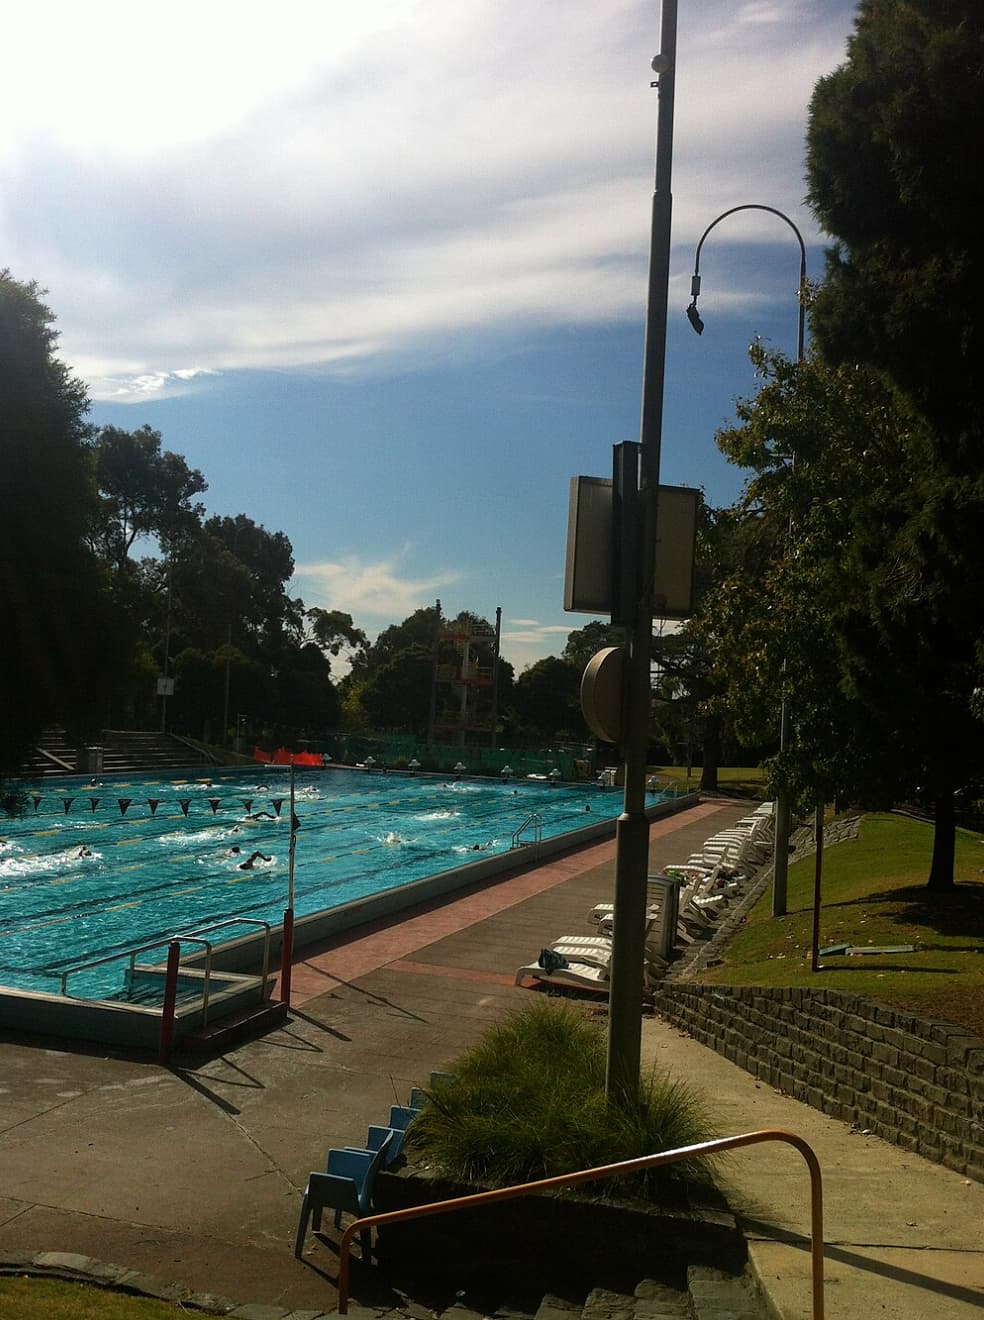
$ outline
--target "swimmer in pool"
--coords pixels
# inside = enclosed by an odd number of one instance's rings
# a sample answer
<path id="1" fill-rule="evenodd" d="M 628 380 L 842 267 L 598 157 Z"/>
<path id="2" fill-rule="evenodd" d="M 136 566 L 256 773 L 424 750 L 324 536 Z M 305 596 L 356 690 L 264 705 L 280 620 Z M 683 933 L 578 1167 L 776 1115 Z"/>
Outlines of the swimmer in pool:
<path id="1" fill-rule="evenodd" d="M 272 857 L 268 856 L 257 850 L 253 852 L 247 860 L 239 864 L 239 869 L 246 870 L 254 869 L 257 860 L 261 860 L 265 862 L 273 861 Z"/>
<path id="2" fill-rule="evenodd" d="M 81 845 L 77 854 L 77 858 L 87 858 L 93 856 L 91 849 L 85 844 Z"/>

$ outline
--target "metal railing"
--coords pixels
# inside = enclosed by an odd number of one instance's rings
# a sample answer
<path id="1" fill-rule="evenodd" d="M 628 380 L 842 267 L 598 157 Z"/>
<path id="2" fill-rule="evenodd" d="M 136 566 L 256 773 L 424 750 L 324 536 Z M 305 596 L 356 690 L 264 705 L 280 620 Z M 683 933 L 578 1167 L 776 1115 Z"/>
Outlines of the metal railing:
<path id="1" fill-rule="evenodd" d="M 80 972 L 128 958 L 131 978 L 134 974 L 136 958 L 139 954 L 166 948 L 171 940 L 165 939 L 118 952 L 77 964 L 62 971 L 60 979 L 60 994 L 67 996 L 67 981 L 69 976 Z M 187 937 L 183 935 L 170 937 L 176 941 Z M 207 941 L 197 939 L 195 942 L 207 946 Z"/>
<path id="2" fill-rule="evenodd" d="M 267 982 L 269 978 L 271 924 L 260 920 L 237 917 L 213 923 L 197 930 L 180 933 L 173 938 L 180 941 L 197 939 L 206 946 L 205 980 L 202 1016 L 202 1027 L 207 1024 L 208 988 L 211 972 L 212 944 L 200 937 L 229 926 L 241 926 L 260 927 L 264 932 L 263 953 L 260 992 L 260 1002 L 265 998 Z"/>
<path id="3" fill-rule="evenodd" d="M 538 845 L 542 840 L 542 818 L 540 814 L 534 812 L 529 815 L 513 833 L 511 839 L 511 847 L 516 848 L 522 846 L 522 835 L 531 826 L 533 833 L 533 844 Z"/>
<path id="4" fill-rule="evenodd" d="M 205 939 L 204 935 L 229 926 L 241 926 L 260 927 L 264 932 L 263 957 L 260 990 L 260 1002 L 265 996 L 269 976 L 271 923 L 253 919 L 231 918 L 207 926 L 198 930 L 180 932 L 166 939 L 124 950 L 79 964 L 63 970 L 60 981 L 60 993 L 66 997 L 68 976 L 128 957 L 130 977 L 134 976 L 137 956 L 142 953 L 165 949 L 171 944 L 191 943 L 201 946 L 204 950 L 201 1021 L 202 1029 L 207 1025 L 212 969 L 213 941 Z"/>
<path id="5" fill-rule="evenodd" d="M 364 1217 L 354 1221 L 344 1230 L 339 1245 L 338 1312 L 347 1314 L 349 1295 L 350 1249 L 355 1236 L 372 1229 L 409 1220 L 475 1208 L 482 1205 L 538 1194 L 604 1178 L 610 1178 L 769 1141 L 781 1141 L 793 1146 L 803 1157 L 809 1170 L 811 1190 L 811 1246 L 812 1320 L 824 1320 L 822 1176 L 817 1156 L 808 1143 L 797 1135 L 781 1129 L 765 1129 L 709 1141 L 665 1152 L 504 1188 Z"/>

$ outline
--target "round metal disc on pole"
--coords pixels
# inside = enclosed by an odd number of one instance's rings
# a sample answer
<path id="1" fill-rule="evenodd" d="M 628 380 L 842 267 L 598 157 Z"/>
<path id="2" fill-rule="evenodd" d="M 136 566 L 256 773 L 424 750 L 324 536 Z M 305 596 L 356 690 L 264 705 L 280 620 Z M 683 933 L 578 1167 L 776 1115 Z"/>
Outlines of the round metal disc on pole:
<path id="1" fill-rule="evenodd" d="M 589 662 L 582 678 L 580 693 L 582 711 L 586 722 L 593 733 L 602 741 L 614 744 L 620 742 L 622 727 L 623 680 L 625 652 L 623 647 L 608 647 L 596 653 Z"/>

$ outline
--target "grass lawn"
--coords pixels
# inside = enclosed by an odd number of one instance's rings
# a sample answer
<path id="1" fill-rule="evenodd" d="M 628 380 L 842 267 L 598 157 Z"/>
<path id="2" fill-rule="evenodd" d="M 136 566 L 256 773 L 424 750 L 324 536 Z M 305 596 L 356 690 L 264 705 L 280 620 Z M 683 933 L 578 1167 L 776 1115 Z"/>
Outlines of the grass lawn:
<path id="1" fill-rule="evenodd" d="M 92 1286 L 44 1278 L 0 1277 L 0 1315 L 5 1320 L 177 1320 L 178 1315 L 201 1314 L 176 1305 Z"/>
<path id="2" fill-rule="evenodd" d="M 760 767 L 721 767 L 718 771 L 718 786 L 723 793 L 745 796 L 759 800 L 764 799 L 766 778 L 764 770 Z M 702 772 L 700 767 L 692 767 L 689 774 L 686 766 L 649 766 L 646 775 L 654 775 L 661 781 L 670 781 L 676 786 L 695 790 L 699 788 Z"/>
<path id="3" fill-rule="evenodd" d="M 777 919 L 771 916 L 771 892 L 766 892 L 725 954 L 722 965 L 709 969 L 701 978 L 705 983 L 833 988 L 904 1008 L 918 1015 L 960 1025 L 984 1039 L 984 837 L 965 830 L 957 830 L 955 890 L 937 897 L 926 889 L 932 849 L 933 825 L 897 815 L 873 814 L 863 818 L 859 838 L 826 849 L 823 863 L 820 947 L 847 942 L 856 946 L 912 944 L 913 953 L 823 957 L 822 970 L 815 974 L 810 970 L 815 862 L 812 857 L 789 866 L 788 915 Z"/>

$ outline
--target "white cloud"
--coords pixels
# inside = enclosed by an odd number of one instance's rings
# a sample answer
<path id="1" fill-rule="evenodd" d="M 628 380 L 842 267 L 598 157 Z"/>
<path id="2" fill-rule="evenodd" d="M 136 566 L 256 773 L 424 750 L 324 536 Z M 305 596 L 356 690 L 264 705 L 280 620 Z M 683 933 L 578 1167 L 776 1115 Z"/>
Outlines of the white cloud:
<path id="1" fill-rule="evenodd" d="M 419 608 L 433 604 L 437 593 L 461 579 L 461 574 L 451 570 L 417 578 L 400 576 L 398 557 L 371 562 L 354 555 L 339 560 L 304 563 L 295 567 L 293 589 L 301 595 L 308 607 L 316 606 L 350 613 L 361 627 L 369 620 L 383 620 L 385 625 L 401 620 Z"/>
<path id="2" fill-rule="evenodd" d="M 553 6 L 502 6 L 493 0 L 360 0 L 359 6 L 292 0 L 275 14 L 251 0 L 174 1 L 164 23 L 114 0 L 60 10 L 58 40 L 51 40 L 44 9 L 17 5 L 4 32 L 8 51 L 46 50 L 45 96 L 37 97 L 34 61 L 8 58 L 0 96 L 0 249 L 17 277 L 40 279 L 58 313 L 64 355 L 103 398 L 144 398 L 187 388 L 185 362 L 197 373 L 320 365 L 344 373 L 431 354 L 487 330 L 639 317 L 643 307 L 656 102 L 647 65 L 658 35 L 650 0 L 566 0 L 561 24 Z M 710 0 L 681 15 L 676 106 L 674 279 L 684 279 L 694 242 L 710 217 L 742 200 L 758 200 L 804 218 L 801 157 L 806 105 L 814 80 L 841 59 L 852 6 L 817 0 Z M 777 231 L 761 218 L 728 227 L 731 242 L 769 242 Z M 730 296 L 750 300 L 756 291 L 732 289 Z"/>
<path id="3" fill-rule="evenodd" d="M 188 384 L 197 378 L 216 376 L 220 373 L 210 368 L 182 368 L 172 371 L 158 371 L 126 377 L 109 377 L 89 376 L 90 397 L 120 403 L 139 403 L 161 395 L 166 391 L 172 398 L 187 391 Z M 80 364 L 76 361 L 75 368 L 81 370 Z"/>

